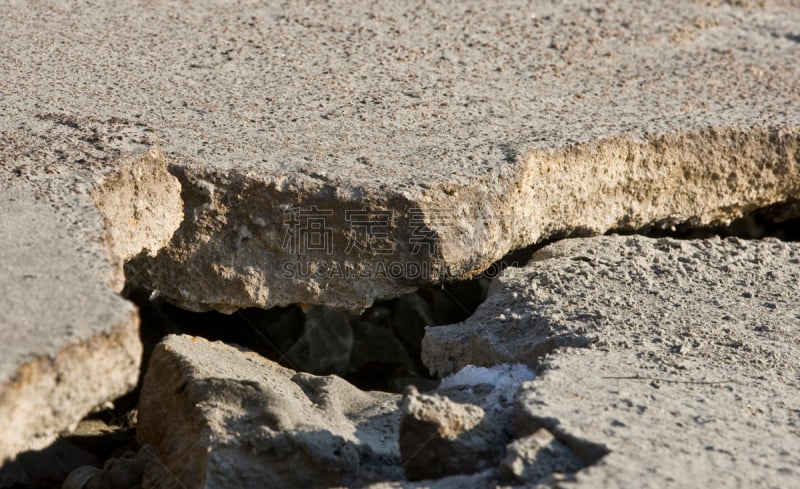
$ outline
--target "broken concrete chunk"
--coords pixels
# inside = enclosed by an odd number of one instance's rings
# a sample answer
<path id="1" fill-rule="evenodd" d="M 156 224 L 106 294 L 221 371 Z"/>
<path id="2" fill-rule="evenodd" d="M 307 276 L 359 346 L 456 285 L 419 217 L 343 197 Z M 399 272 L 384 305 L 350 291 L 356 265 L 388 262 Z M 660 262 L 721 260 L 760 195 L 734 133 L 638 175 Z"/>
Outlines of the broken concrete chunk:
<path id="1" fill-rule="evenodd" d="M 706 337 L 708 328 L 738 328 L 729 341 L 737 344 L 765 334 L 777 338 L 796 322 L 798 313 L 796 285 L 800 279 L 800 245 L 774 240 L 746 241 L 733 238 L 686 241 L 640 237 L 609 236 L 596 238 L 564 240 L 539 250 L 525 268 L 509 268 L 493 283 L 487 299 L 467 321 L 459 324 L 427 328 L 422 347 L 423 361 L 432 372 L 445 376 L 469 364 L 490 366 L 498 363 L 519 362 L 535 365 L 542 357 L 558 348 L 590 346 L 608 348 L 615 346 L 638 347 L 643 355 L 654 355 L 666 347 L 689 357 L 701 355 L 714 345 Z M 616 329 L 631 333 L 611 336 L 605 333 Z"/>
<path id="2" fill-rule="evenodd" d="M 585 467 L 584 463 L 576 456 L 568 446 L 558 440 L 547 429 L 541 428 L 529 436 L 515 440 L 507 446 L 506 455 L 501 464 L 501 475 L 517 483 L 536 484 L 544 482 L 549 478 L 551 482 L 568 474 L 572 474 Z"/>
<path id="3" fill-rule="evenodd" d="M 170 336 L 154 351 L 142 391 L 137 435 L 140 441 L 153 446 L 168 472 L 156 478 L 158 488 L 323 487 L 364 484 L 370 482 L 403 478 L 396 437 L 399 414 L 396 409 L 397 395 L 362 392 L 338 377 L 319 377 L 308 374 L 297 374 L 255 354 L 220 343 L 212 343 L 196 337 Z"/>
<path id="4" fill-rule="evenodd" d="M 399 436 L 401 453 L 406 476 L 410 480 L 436 479 L 451 475 L 475 473 L 494 466 L 499 450 L 503 449 L 503 444 L 498 442 L 493 432 L 492 420 L 485 418 L 484 410 L 475 405 L 457 403 L 437 394 L 421 394 L 413 387 L 408 387 L 401 403 L 402 417 Z"/>
<path id="5" fill-rule="evenodd" d="M 421 394 L 411 386 L 402 400 L 395 394 L 361 391 L 337 377 L 296 373 L 244 349 L 187 336 L 168 336 L 154 351 L 141 396 L 137 435 L 141 443 L 152 446 L 159 463 L 151 463 L 142 478 L 143 488 L 334 487 L 410 487 L 408 480 L 415 480 L 414 487 L 448 488 L 466 484 L 476 487 L 492 487 L 499 479 L 498 467 L 515 432 L 515 397 L 522 377 L 531 378 L 520 366 L 506 366 L 493 372 L 497 375 L 513 374 L 514 381 L 463 385 L 466 375 L 433 393 Z"/>
<path id="6" fill-rule="evenodd" d="M 525 437 L 545 428 L 591 469 L 574 472 L 574 487 L 789 487 L 800 475 L 794 462 L 800 458 L 800 440 L 788 434 L 796 423 L 795 408 L 800 398 L 791 388 L 800 367 L 797 286 L 800 281 L 800 244 L 774 240 L 746 241 L 731 238 L 688 241 L 611 236 L 563 241 L 539 250 L 526 268 L 506 270 L 474 317 L 459 325 L 429 329 L 424 347 L 428 364 L 441 373 L 457 367 L 461 361 L 524 361 L 539 365 L 537 380 L 525 383 L 517 397 L 516 436 Z"/>
<path id="7" fill-rule="evenodd" d="M 36 189 L 29 185 L 9 188 L 0 180 L 0 349 L 0 418 L 3 422 L 0 438 L 0 463 L 12 458 L 21 451 L 44 448 L 60 433 L 67 431 L 95 407 L 124 394 L 135 386 L 138 378 L 141 346 L 135 308 L 116 294 L 112 287 L 115 282 L 121 282 L 121 270 L 103 245 L 104 225 L 89 196 L 68 198 L 54 201 L 38 197 Z"/>

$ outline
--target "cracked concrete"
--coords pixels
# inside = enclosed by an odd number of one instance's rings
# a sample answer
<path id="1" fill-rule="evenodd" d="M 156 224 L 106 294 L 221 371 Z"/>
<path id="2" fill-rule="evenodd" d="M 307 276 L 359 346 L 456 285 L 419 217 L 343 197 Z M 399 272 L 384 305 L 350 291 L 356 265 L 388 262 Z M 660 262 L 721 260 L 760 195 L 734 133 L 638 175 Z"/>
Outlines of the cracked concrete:
<path id="1" fill-rule="evenodd" d="M 795 2 L 701 4 L 684 0 L 661 6 L 637 1 L 589 8 L 584 2 L 440 2 L 412 6 L 386 0 L 308 4 L 298 1 L 256 5 L 246 1 L 63 2 L 14 0 L 0 4 L 0 210 L 3 220 L 0 290 L 5 306 L 0 324 L 4 337 L 0 398 L 15 423 L 0 454 L 4 459 L 69 427 L 89 408 L 131 388 L 138 357 L 134 308 L 114 295 L 126 281 L 156 290 L 173 303 L 194 310 L 221 310 L 302 303 L 360 311 L 377 298 L 395 297 L 421 284 L 474 277 L 507 252 L 547 238 L 650 225 L 723 223 L 761 207 L 798 200 L 800 137 L 800 44 L 797 40 L 800 12 Z M 287 246 L 289 210 L 323 212 L 326 246 L 303 250 Z M 381 227 L 366 234 L 346 211 L 381 212 Z M 311 273 L 298 273 L 286 265 L 310 265 Z M 797 217 L 795 204 L 781 218 Z M 112 364 L 119 376 L 101 375 Z M 70 353 L 84 347 L 87 357 Z M 33 389 L 23 397 L 19 385 Z"/>
<path id="2" fill-rule="evenodd" d="M 43 178 L 29 176 L 26 169 L 4 166 L 0 186 L 0 325 L 3 341 L 0 347 L 0 416 L 7 421 L 0 439 L 0 460 L 11 458 L 21 451 L 41 448 L 52 442 L 57 434 L 67 431 L 94 408 L 130 391 L 137 383 L 142 350 L 136 308 L 117 294 L 124 285 L 122 262 L 134 254 L 160 247 L 172 234 L 182 218 L 177 180 L 166 172 L 163 156 L 154 150 L 139 158 L 121 158 L 106 173 L 62 167 Z M 23 141 L 24 135 L 13 141 Z"/>
<path id="3" fill-rule="evenodd" d="M 474 316 L 462 324 L 429 328 L 423 343 L 423 361 L 442 375 L 472 363 L 488 365 L 505 362 L 526 362 L 539 368 L 537 380 L 524 384 L 517 398 L 517 432 L 521 437 L 545 428 L 582 458 L 600 461 L 576 475 L 575 487 L 789 487 L 797 480 L 800 451 L 796 405 L 800 362 L 797 327 L 799 319 L 797 284 L 800 279 L 800 244 L 774 240 L 746 241 L 733 238 L 685 241 L 639 237 L 612 236 L 564 240 L 539 250 L 526 268 L 506 269 Z"/>
<path id="4" fill-rule="evenodd" d="M 583 2 L 445 2 L 411 7 L 387 1 L 308 5 L 162 1 L 151 5 L 123 1 L 102 10 L 85 1 L 74 4 L 9 2 L 2 7 L 4 77 L 2 139 L 24 132 L 46 149 L 56 144 L 47 121 L 62 125 L 55 132 L 87 146 L 85 162 L 101 162 L 117 146 L 161 145 L 181 183 L 187 219 L 154 260 L 148 253 L 129 265 L 128 280 L 156 289 L 178 305 L 199 310 L 310 303 L 360 311 L 376 298 L 396 296 L 422 283 L 462 279 L 480 272 L 507 252 L 551 236 L 685 222 L 701 225 L 728 221 L 761 206 L 795 199 L 798 191 L 798 77 L 797 9 L 777 1 L 760 6 L 679 2 L 656 6 L 640 2 L 588 8 Z M 287 250 L 286 208 L 332 211 L 325 219 L 331 249 Z M 384 227 L 361 249 L 345 249 L 363 235 L 343 211 L 363 209 L 388 213 Z M 56 162 L 4 152 L 7 165 L 24 164 L 36 175 Z M 396 263 L 423 270 L 422 275 L 379 273 Z M 298 262 L 314 264 L 309 277 L 285 268 Z"/>
<path id="5" fill-rule="evenodd" d="M 579 461 L 569 448 L 558 442 L 542 428 L 532 437 L 527 423 L 517 423 L 524 432 L 520 437 L 514 424 L 520 407 L 514 400 L 524 380 L 533 378 L 532 372 L 518 365 L 483 374 L 469 373 L 448 379 L 434 392 L 421 394 L 411 386 L 404 395 L 361 391 L 336 376 L 317 376 L 288 369 L 243 348 L 185 335 L 170 335 L 156 347 L 142 388 L 137 436 L 145 446 L 137 457 L 120 460 L 119 469 L 134 463 L 125 472 L 139 479 L 143 488 L 342 487 L 496 487 L 504 481 L 498 468 L 509 466 L 506 483 L 537 482 L 564 470 L 576 471 L 597 460 Z M 113 463 L 108 470 L 77 470 L 73 478 L 94 477 L 98 483 L 116 471 Z M 115 486 L 101 484 L 93 487 L 110 489 Z M 145 461 L 144 474 L 136 460 Z M 504 459 L 509 442 L 510 456 Z"/>

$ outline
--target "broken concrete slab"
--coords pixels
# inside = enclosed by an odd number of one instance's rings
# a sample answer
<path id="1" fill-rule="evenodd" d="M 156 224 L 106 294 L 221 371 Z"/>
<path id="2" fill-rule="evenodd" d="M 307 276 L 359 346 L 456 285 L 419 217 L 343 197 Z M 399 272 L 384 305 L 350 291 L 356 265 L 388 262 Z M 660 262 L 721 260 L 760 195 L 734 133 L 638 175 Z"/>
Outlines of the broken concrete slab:
<path id="1" fill-rule="evenodd" d="M 220 488 L 259 487 L 440 487 L 494 487 L 501 481 L 499 467 L 506 453 L 506 444 L 516 438 L 514 399 L 524 380 L 532 378 L 534 373 L 521 366 L 501 366 L 486 372 L 467 371 L 447 379 L 439 389 L 422 395 L 411 386 L 405 395 L 361 391 L 336 376 L 321 377 L 289 370 L 248 350 L 196 337 L 170 335 L 155 348 L 141 394 L 137 436 L 146 449 L 135 460 L 152 460 L 143 476 L 134 463 L 133 475 L 139 474 L 143 487 Z M 88 476 L 102 489 L 112 489 L 104 480 L 111 480 L 115 468 L 130 466 L 131 460 L 123 460 L 116 466 L 86 474 L 79 470 L 74 477 L 81 482 Z M 525 474 L 535 470 L 547 475 L 558 465 L 521 458 L 515 466 Z"/>
<path id="2" fill-rule="evenodd" d="M 10 190 L 0 196 L 0 332 L 3 340 L 0 344 L 0 416 L 4 421 L 0 443 L 0 461 L 4 461 L 22 451 L 41 448 L 53 441 L 54 437 L 75 424 L 93 408 L 125 393 L 137 384 L 141 350 L 136 309 L 113 292 L 112 284 L 115 278 L 120 279 L 103 247 L 92 243 L 87 231 L 96 231 L 95 240 L 102 236 L 102 222 L 92 223 L 84 216 L 76 223 L 74 214 L 25 192 Z"/>
<path id="3" fill-rule="evenodd" d="M 800 318 L 796 285 L 800 279 L 800 244 L 773 240 L 745 241 L 732 238 L 685 241 L 639 237 L 610 236 L 562 241 L 539 250 L 526 268 L 507 269 L 494 285 L 489 297 L 471 319 L 459 325 L 428 329 L 423 349 L 426 363 L 438 372 L 450 372 L 462 362 L 526 361 L 540 366 L 538 379 L 524 384 L 517 400 L 517 435 L 523 437 L 545 428 L 583 460 L 597 461 L 593 467 L 576 473 L 576 487 L 715 487 L 748 486 L 783 487 L 797 480 L 798 438 L 791 434 L 797 424 L 797 374 L 800 370 L 797 325 Z"/>
<path id="4" fill-rule="evenodd" d="M 179 306 L 200 310 L 310 303 L 360 310 L 377 298 L 395 296 L 420 284 L 469 277 L 483 271 L 506 252 L 550 237 L 574 233 L 596 233 L 617 227 L 725 222 L 767 205 L 796 200 L 800 183 L 797 160 L 800 121 L 796 32 L 800 11 L 780 1 L 749 8 L 726 2 L 707 5 L 687 0 L 656 5 L 642 1 L 588 8 L 583 1 L 551 3 L 512 0 L 489 5 L 476 1 L 413 6 L 388 1 L 309 5 L 299 2 L 277 5 L 205 1 L 188 4 L 166 1 L 149 8 L 128 0 L 103 9 L 87 1 L 66 8 L 58 2 L 7 2 L 0 6 L 0 56 L 7 64 L 0 86 L 0 142 L 23 134 L 38 142 L 30 155 L 4 144 L 3 164 L 44 177 L 42 168 L 61 171 L 60 151 L 83 146 L 82 164 L 103 172 L 118 151 L 142 154 L 158 143 L 181 181 L 187 219 L 154 260 L 148 253 L 129 264 L 128 280 L 158 290 Z"/>
<path id="5" fill-rule="evenodd" d="M 167 472 L 145 477 L 145 486 L 162 488 L 177 487 L 320 487 L 360 485 L 371 482 L 403 479 L 396 434 L 399 417 L 396 394 L 362 392 L 338 377 L 319 377 L 286 369 L 254 353 L 221 343 L 213 343 L 197 337 L 170 335 L 154 351 L 142 390 L 137 435 L 141 442 L 154 447 Z"/>
<path id="6" fill-rule="evenodd" d="M 44 447 L 98 406 L 130 391 L 137 383 L 142 346 L 139 339 L 138 318 L 135 308 L 116 294 L 123 286 L 122 261 L 145 250 L 158 250 L 171 235 L 183 217 L 177 180 L 166 172 L 165 158 L 155 150 L 135 159 L 121 156 L 102 172 L 59 163 L 50 149 L 23 145 L 29 139 L 25 134 L 0 140 L 0 155 L 3 165 L 0 174 L 0 331 L 0 417 L 7 421 L 0 437 L 0 462 L 12 458 L 20 452 Z M 36 160 L 41 166 L 23 164 L 39 150 L 46 154 Z M 79 155 L 79 147 L 60 155 L 64 157 Z"/>
<path id="7" fill-rule="evenodd" d="M 696 240 L 655 239 L 638 236 L 608 236 L 560 241 L 536 252 L 527 267 L 506 269 L 492 284 L 487 299 L 469 319 L 459 324 L 427 328 L 422 347 L 423 362 L 435 374 L 448 375 L 469 364 L 489 366 L 500 363 L 519 362 L 536 365 L 540 359 L 557 348 L 593 346 L 604 347 L 615 340 L 625 347 L 640 347 L 648 355 L 667 344 L 686 354 L 699 354 L 709 343 L 700 336 L 707 334 L 715 338 L 714 328 L 736 328 L 749 338 L 761 338 L 764 333 L 777 340 L 798 320 L 795 285 L 799 274 L 800 244 L 771 239 L 748 241 L 735 238 Z"/>

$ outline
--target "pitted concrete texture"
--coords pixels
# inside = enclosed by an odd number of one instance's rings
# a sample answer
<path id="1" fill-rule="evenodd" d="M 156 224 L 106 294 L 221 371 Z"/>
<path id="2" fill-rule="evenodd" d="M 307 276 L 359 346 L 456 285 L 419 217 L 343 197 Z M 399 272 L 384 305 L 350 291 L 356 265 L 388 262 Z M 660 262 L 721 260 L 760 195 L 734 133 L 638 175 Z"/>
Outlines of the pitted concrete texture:
<path id="1" fill-rule="evenodd" d="M 161 463 L 152 463 L 150 473 L 146 473 L 143 486 L 161 489 L 173 488 L 360 487 L 370 482 L 402 479 L 403 475 L 396 435 L 399 418 L 396 395 L 378 392 L 363 392 L 336 376 L 321 377 L 286 369 L 254 353 L 221 343 L 215 343 L 196 337 L 171 335 L 158 345 L 152 357 L 141 395 L 137 439 L 153 446 Z"/>
<path id="2" fill-rule="evenodd" d="M 423 345 L 423 360 L 434 370 L 445 374 L 469 363 L 490 364 L 520 360 L 539 367 L 538 379 L 524 384 L 517 399 L 517 435 L 524 436 L 545 428 L 578 454 L 604 447 L 608 452 L 594 466 L 576 473 L 576 487 L 790 487 L 799 478 L 800 439 L 797 435 L 800 361 L 798 326 L 800 319 L 797 286 L 800 281 L 800 244 L 773 240 L 745 241 L 730 238 L 690 241 L 613 236 L 596 238 L 565 240 L 539 250 L 526 268 L 505 270 L 476 314 L 463 324 L 428 329 Z"/>
<path id="3" fill-rule="evenodd" d="M 361 391 L 336 376 L 317 376 L 288 369 L 243 348 L 184 335 L 169 335 L 155 349 L 144 382 L 139 404 L 137 437 L 146 449 L 135 458 L 146 462 L 144 474 L 129 460 L 120 464 L 130 477 L 138 477 L 143 488 L 165 489 L 295 487 L 383 487 L 480 488 L 559 479 L 556 473 L 568 469 L 561 459 L 572 454 L 567 447 L 545 456 L 555 445 L 530 436 L 527 423 L 522 425 L 524 439 L 513 441 L 513 460 L 501 460 L 506 453 L 506 444 L 518 438 L 515 427 L 516 397 L 526 373 L 499 370 L 496 384 L 450 379 L 451 383 L 425 395 L 410 387 L 404 395 Z M 111 470 L 76 472 L 74 478 L 95 477 L 98 489 L 111 489 L 116 486 L 99 484 Z M 505 479 L 497 467 L 512 465 Z M 587 465 L 581 462 L 572 471 Z"/>
<path id="4" fill-rule="evenodd" d="M 0 419 L 4 420 L 0 433 L 0 464 L 23 450 L 42 448 L 97 406 L 124 394 L 137 384 L 141 352 L 136 309 L 113 292 L 112 283 L 121 279 L 119 267 L 112 264 L 105 248 L 96 242 L 103 228 L 101 217 L 85 210 L 94 204 L 77 200 L 57 208 L 36 195 L 34 190 L 26 192 L 17 187 L 0 193 L 0 356 Z"/>
<path id="5" fill-rule="evenodd" d="M 142 350 L 135 307 L 117 295 L 124 285 L 123 260 L 141 252 L 154 252 L 163 246 L 183 219 L 178 181 L 167 172 L 164 157 L 155 150 L 126 158 L 121 150 L 107 153 L 105 163 L 88 161 L 85 143 L 71 140 L 55 126 L 49 136 L 64 143 L 64 147 L 38 146 L 25 131 L 0 137 L 0 338 L 0 418 L 7 421 L 0 430 L 0 462 L 13 457 L 21 451 L 44 447 L 60 433 L 67 431 L 94 408 L 130 391 L 137 383 Z"/>
<path id="6" fill-rule="evenodd" d="M 138 155 L 159 144 L 181 182 L 186 220 L 154 260 L 148 252 L 132 262 L 127 270 L 130 281 L 156 289 L 178 305 L 198 310 L 299 303 L 320 304 L 359 310 L 376 298 L 394 296 L 421 284 L 478 274 L 506 252 L 555 235 L 602 232 L 610 228 L 728 221 L 756 208 L 797 198 L 800 106 L 800 11 L 793 2 L 622 2 L 599 6 L 583 2 L 453 1 L 412 4 L 389 1 L 252 3 L 248 1 L 138 2 L 4 2 L 0 9 L 0 92 L 2 160 L 45 186 L 51 172 L 60 173 L 76 166 L 103 172 L 119 152 Z M 22 152 L 13 142 L 23 134 L 35 149 Z"/>

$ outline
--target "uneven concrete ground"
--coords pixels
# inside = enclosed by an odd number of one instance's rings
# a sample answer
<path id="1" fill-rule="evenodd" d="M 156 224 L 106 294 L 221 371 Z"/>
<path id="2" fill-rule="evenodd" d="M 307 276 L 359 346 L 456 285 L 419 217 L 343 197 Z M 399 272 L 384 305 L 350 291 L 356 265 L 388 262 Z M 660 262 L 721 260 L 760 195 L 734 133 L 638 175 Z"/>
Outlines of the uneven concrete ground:
<path id="1" fill-rule="evenodd" d="M 800 10 L 795 2 L 674 2 L 661 6 L 638 1 L 588 8 L 584 2 L 442 2 L 420 5 L 356 1 L 309 5 L 298 1 L 259 5 L 244 1 L 71 2 L 14 0 L 0 4 L 0 227 L 0 336 L 0 414 L 16 421 L 3 431 L 0 460 L 37 446 L 73 425 L 86 411 L 132 388 L 139 358 L 134 308 L 114 296 L 126 282 L 147 287 L 186 309 L 232 311 L 242 307 L 303 303 L 361 310 L 377 298 L 396 296 L 420 284 L 473 277 L 507 252 L 551 237 L 653 225 L 724 223 L 745 213 L 798 199 Z M 324 246 L 307 246 L 308 230 L 321 219 Z M 797 217 L 795 204 L 781 218 Z"/>
<path id="2" fill-rule="evenodd" d="M 518 396 L 517 429 L 520 436 L 544 427 L 579 453 L 586 442 L 605 445 L 610 453 L 584 471 L 576 473 L 577 483 L 568 487 L 791 487 L 798 478 L 800 451 L 798 400 L 800 367 L 798 285 L 800 281 L 800 245 L 773 240 L 751 241 L 720 239 L 686 241 L 612 236 L 565 240 L 539 250 L 526 268 L 505 270 L 476 314 L 463 324 L 428 329 L 423 345 L 424 361 L 442 374 L 459 369 L 461 365 L 524 361 L 540 367 L 540 377 L 524 385 Z"/>
<path id="3" fill-rule="evenodd" d="M 798 72 L 800 11 L 783 2 L 765 2 L 762 7 L 728 4 L 628 2 L 594 7 L 581 2 L 437 2 L 420 6 L 389 1 L 261 4 L 246 2 L 158 2 L 144 6 L 130 0 L 101 8 L 90 2 L 7 2 L 0 11 L 3 22 L 2 138 L 4 166 L 38 175 L 63 167 L 57 154 L 74 143 L 87 146 L 85 164 L 112 165 L 108 155 L 159 142 L 181 181 L 187 219 L 154 261 L 148 254 L 129 265 L 129 279 L 157 290 L 179 305 L 199 310 L 309 303 L 360 310 L 377 298 L 397 295 L 420 283 L 463 278 L 480 272 L 508 251 L 554 235 L 658 224 L 724 222 L 759 207 L 795 198 L 798 188 Z M 312 216 L 324 220 L 324 245 L 304 247 L 300 233 Z M 12 142 L 23 133 L 42 149 L 20 154 Z M 387 272 L 394 262 L 412 268 Z M 365 231 L 364 219 L 379 225 Z M 310 273 L 298 264 L 315 263 Z M 344 214 L 364 209 L 368 215 Z"/>

